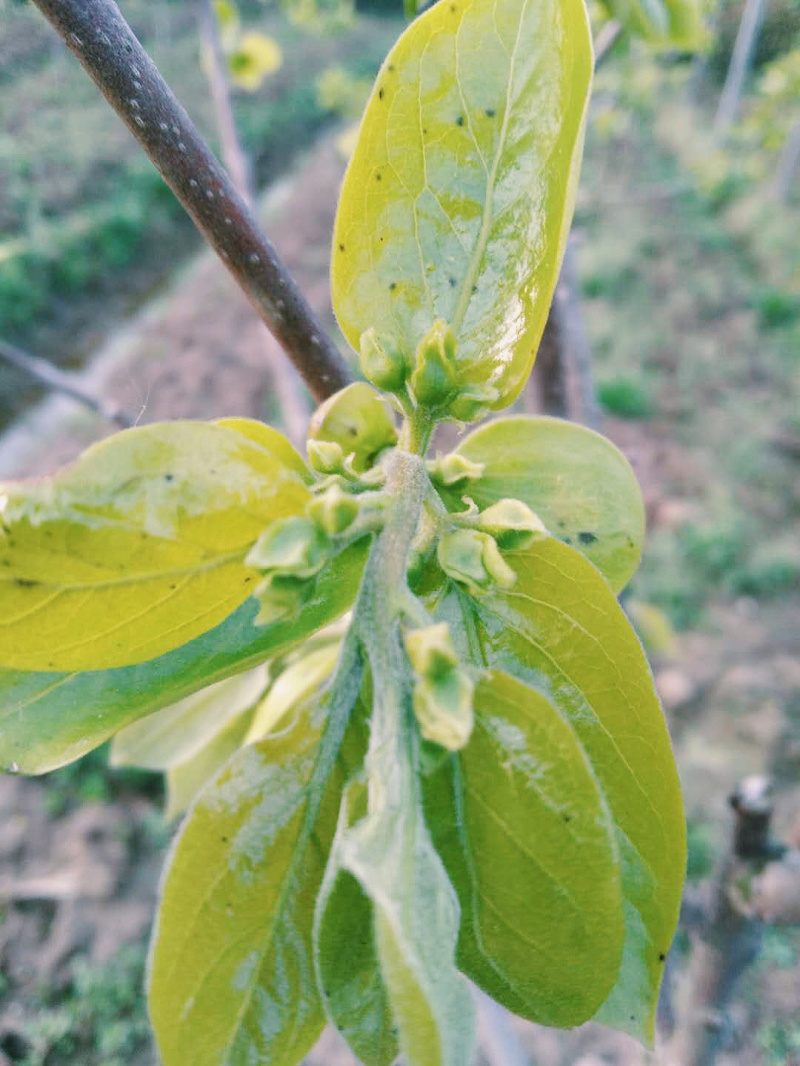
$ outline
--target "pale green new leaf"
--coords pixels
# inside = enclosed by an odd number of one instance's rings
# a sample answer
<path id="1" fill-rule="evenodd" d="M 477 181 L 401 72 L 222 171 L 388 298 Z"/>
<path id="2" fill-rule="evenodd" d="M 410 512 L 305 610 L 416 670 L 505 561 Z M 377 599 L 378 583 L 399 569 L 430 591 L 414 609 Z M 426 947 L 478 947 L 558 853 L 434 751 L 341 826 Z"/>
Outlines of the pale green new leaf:
<path id="1" fill-rule="evenodd" d="M 694 50 L 704 47 L 709 37 L 703 26 L 701 5 L 697 0 L 604 0 L 606 8 L 630 33 L 662 48 L 672 48 Z"/>
<path id="2" fill-rule="evenodd" d="M 360 820 L 337 836 L 334 861 L 357 880 L 372 906 L 374 945 L 392 1013 L 398 1028 L 400 1048 L 409 1066 L 470 1066 L 474 1052 L 473 1003 L 467 984 L 456 969 L 455 956 L 459 924 L 459 902 L 427 829 L 408 749 L 408 723 L 398 706 L 387 712 L 392 695 L 388 690 L 380 693 L 381 710 L 372 714 L 370 751 L 365 764 L 369 781 L 370 811 Z"/>
<path id="3" fill-rule="evenodd" d="M 41 773 L 73 761 L 131 723 L 173 703 L 210 684 L 248 669 L 297 645 L 347 611 L 354 601 L 367 552 L 367 537 L 339 554 L 318 576 L 312 595 L 295 617 L 258 627 L 253 623 L 260 607 L 251 599 L 216 628 L 175 650 L 144 664 L 111 670 L 78 673 L 31 672 L 0 670 L 0 767 L 13 772 Z"/>
<path id="4" fill-rule="evenodd" d="M 614 821 L 622 863 L 626 922 L 626 943 L 618 982 L 600 1015 L 603 1021 L 651 1043 L 654 1014 L 666 954 L 676 926 L 685 870 L 685 826 L 679 783 L 666 727 L 642 647 L 606 581 L 582 555 L 552 537 L 505 557 L 518 577 L 513 587 L 474 600 L 452 589 L 436 606 L 436 614 L 474 634 L 487 667 L 507 672 L 545 695 L 570 724 L 589 761 Z"/>
<path id="5" fill-rule="evenodd" d="M 304 702 L 323 684 L 333 671 L 339 652 L 339 641 L 333 640 L 303 654 L 295 661 L 289 664 L 278 676 L 256 708 L 247 737 L 248 743 L 258 740 L 274 729 L 288 711 Z"/>
<path id="6" fill-rule="evenodd" d="M 346 175 L 335 224 L 332 265 L 332 300 L 343 333 L 358 351 L 362 332 L 374 327 L 383 346 L 411 357 L 437 318 L 447 320 L 457 336 L 457 363 L 470 382 L 490 382 L 499 392 L 496 407 L 507 406 L 519 392 L 531 368 L 546 319 L 569 228 L 582 149 L 584 120 L 592 69 L 591 42 L 583 0 L 440 0 L 408 28 L 384 62 L 363 119 L 359 139 Z"/>
<path id="7" fill-rule="evenodd" d="M 615 985 L 624 941 L 621 875 L 614 827 L 603 793 L 571 725 L 540 692 L 496 670 L 481 681 L 475 692 L 475 728 L 467 746 L 425 784 L 426 813 L 431 832 L 462 903 L 458 956 L 459 967 L 486 992 L 518 1014 L 539 1023 L 569 1028 L 590 1019 Z"/>
<path id="8" fill-rule="evenodd" d="M 263 664 L 255 668 L 209 686 L 148 717 L 141 719 L 117 733 L 112 743 L 109 762 L 113 766 L 136 766 L 153 770 L 166 771 L 195 757 L 230 721 L 256 705 L 267 687 L 269 679 L 269 667 Z"/>
<path id="9" fill-rule="evenodd" d="M 639 564 L 645 533 L 645 509 L 637 479 L 626 458 L 608 439 L 586 428 L 560 419 L 522 415 L 498 419 L 472 432 L 456 451 L 472 461 L 485 464 L 484 474 L 461 491 L 451 489 L 446 496 L 451 509 L 463 510 L 462 496 L 465 491 L 482 510 L 503 497 L 515 497 L 528 505 L 542 520 L 550 533 L 584 554 L 604 575 L 616 593 L 623 589 Z"/>
<path id="10" fill-rule="evenodd" d="M 357 879 L 340 865 L 338 844 L 358 813 L 363 815 L 366 804 L 365 785 L 355 782 L 345 792 L 340 811 L 339 822 L 324 880 L 317 900 L 314 927 L 315 956 L 319 985 L 327 1016 L 364 1066 L 390 1066 L 400 1053 L 387 990 L 382 978 L 375 937 L 373 906 Z"/>
<path id="11" fill-rule="evenodd" d="M 283 453 L 225 426 L 195 422 L 175 422 L 130 429 L 92 446 L 76 462 L 48 479 L 0 485 L 0 664 L 11 668 L 38 671 L 98 670 L 145 662 L 192 640 L 230 615 L 249 595 L 257 574 L 243 563 L 246 554 L 263 529 L 275 519 L 302 512 L 310 495 L 299 474 L 284 461 Z"/>
<path id="12" fill-rule="evenodd" d="M 231 756 L 243 746 L 255 710 L 251 706 L 230 720 L 195 754 L 185 762 L 166 769 L 166 804 L 164 813 L 166 820 L 172 820 L 185 812 L 197 794 L 222 768 Z"/>
<path id="13" fill-rule="evenodd" d="M 313 911 L 335 829 L 344 781 L 362 752 L 343 750 L 330 767 L 325 765 L 323 735 L 330 710 L 334 730 L 344 731 L 350 707 L 316 704 L 283 732 L 242 750 L 203 791 L 188 815 L 170 857 L 151 953 L 149 985 L 150 1010 L 163 1066 L 237 1066 L 249 1062 L 268 1062 L 275 1066 L 295 1066 L 318 1038 L 325 1020 L 317 989 L 312 952 Z"/>

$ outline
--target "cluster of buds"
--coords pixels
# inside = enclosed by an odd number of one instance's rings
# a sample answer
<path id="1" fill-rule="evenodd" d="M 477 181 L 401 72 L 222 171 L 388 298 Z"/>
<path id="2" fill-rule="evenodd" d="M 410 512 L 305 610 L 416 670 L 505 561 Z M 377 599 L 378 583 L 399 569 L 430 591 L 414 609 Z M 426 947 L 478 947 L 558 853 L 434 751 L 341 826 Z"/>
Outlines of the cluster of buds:
<path id="1" fill-rule="evenodd" d="M 459 750 L 466 744 L 471 734 L 474 722 L 474 681 L 460 664 L 446 622 L 406 632 L 405 646 L 414 674 L 413 702 L 414 712 L 423 737 L 451 751 Z"/>
<path id="2" fill-rule="evenodd" d="M 368 330 L 361 336 L 360 351 L 360 365 L 364 375 L 380 389 L 397 394 L 410 390 L 417 404 L 427 406 L 437 418 L 468 422 L 476 421 L 486 415 L 498 398 L 498 391 L 488 383 L 465 381 L 456 360 L 456 336 L 444 320 L 440 319 L 435 321 L 425 337 L 420 341 L 413 360 L 380 340 L 375 329 Z"/>
<path id="3" fill-rule="evenodd" d="M 362 477 L 374 467 L 382 452 L 397 443 L 397 432 L 390 411 L 378 393 L 367 383 L 357 382 L 334 394 L 317 409 L 310 424 L 307 448 L 309 465 L 318 473 L 356 478 Z"/>
<path id="4" fill-rule="evenodd" d="M 538 516 L 519 500 L 503 498 L 480 513 L 473 503 L 469 510 L 458 517 L 462 527 L 442 536 L 438 542 L 437 555 L 440 567 L 450 578 L 474 595 L 485 593 L 494 587 L 509 588 L 515 583 L 516 575 L 503 557 L 500 550 L 520 550 L 549 534 Z"/>

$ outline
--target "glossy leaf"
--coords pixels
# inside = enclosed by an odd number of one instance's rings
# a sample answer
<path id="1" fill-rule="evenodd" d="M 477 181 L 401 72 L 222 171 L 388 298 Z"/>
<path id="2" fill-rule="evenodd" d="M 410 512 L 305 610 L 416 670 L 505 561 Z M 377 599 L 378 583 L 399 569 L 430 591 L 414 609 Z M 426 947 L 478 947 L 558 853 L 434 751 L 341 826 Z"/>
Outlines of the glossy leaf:
<path id="1" fill-rule="evenodd" d="M 376 704 L 370 727 L 370 750 L 365 764 L 369 783 L 370 806 L 367 815 L 338 835 L 332 860 L 356 879 L 372 905 L 374 945 L 393 1016 L 398 1028 L 400 1046 L 408 1066 L 469 1066 L 474 1052 L 473 1004 L 469 989 L 454 965 L 459 923 L 459 903 L 426 826 L 408 748 L 407 724 L 388 687 Z"/>
<path id="2" fill-rule="evenodd" d="M 364 1066 L 391 1066 L 400 1052 L 388 994 L 381 975 L 374 930 L 374 910 L 371 902 L 356 878 L 340 865 L 338 843 L 355 818 L 355 813 L 364 814 L 366 791 L 364 784 L 352 783 L 345 792 L 331 855 L 317 902 L 314 927 L 315 956 L 319 983 L 327 1016 Z"/>
<path id="3" fill-rule="evenodd" d="M 141 719 L 117 733 L 112 743 L 110 761 L 111 766 L 133 766 L 164 771 L 185 762 L 198 754 L 219 731 L 249 708 L 254 708 L 268 686 L 269 670 L 265 663 L 255 668 L 209 686 L 148 717 Z"/>
<path id="4" fill-rule="evenodd" d="M 474 431 L 462 443 L 455 453 L 485 465 L 484 473 L 465 488 L 452 489 L 447 493 L 448 506 L 457 511 L 465 507 L 460 498 L 466 493 L 482 510 L 504 497 L 518 498 L 539 516 L 551 534 L 582 552 L 603 574 L 617 593 L 625 586 L 639 564 L 645 533 L 645 513 L 640 486 L 626 458 L 610 441 L 589 429 L 557 418 L 522 416 L 498 419 Z"/>
<path id="5" fill-rule="evenodd" d="M 408 27 L 384 63 L 362 122 L 359 141 L 345 178 L 335 225 L 332 266 L 332 296 L 337 317 L 347 339 L 358 350 L 362 333 L 374 326 L 384 347 L 410 358 L 437 318 L 448 322 L 457 336 L 457 370 L 472 383 L 487 382 L 498 389 L 497 407 L 507 406 L 517 395 L 529 373 L 544 326 L 570 223 L 582 147 L 584 119 L 592 68 L 591 44 L 583 0 L 508 0 L 499 6 L 491 0 L 441 0 Z"/>
<path id="6" fill-rule="evenodd" d="M 425 784 L 427 821 L 462 903 L 458 956 L 459 967 L 486 992 L 519 1014 L 538 1023 L 568 1028 L 590 1019 L 615 985 L 624 939 L 620 867 L 613 822 L 590 763 L 571 725 L 541 693 L 497 670 L 481 681 L 475 692 L 475 727 L 468 745 Z"/>
<path id="7" fill-rule="evenodd" d="M 367 551 L 366 538 L 341 553 L 320 573 L 312 596 L 296 617 L 264 626 L 253 625 L 259 608 L 255 601 L 247 602 L 219 626 L 186 645 L 147 663 L 119 669 L 84 673 L 31 673 L 19 671 L 0 671 L 0 767 L 16 772 L 42 773 L 76 759 L 134 721 L 178 701 L 205 686 L 248 669 L 296 645 L 343 614 L 355 598 Z"/>
<path id="8" fill-rule="evenodd" d="M 666 727 L 642 647 L 605 580 L 579 553 L 550 537 L 522 551 L 505 556 L 518 576 L 513 588 L 474 600 L 452 589 L 436 605 L 436 616 L 474 632 L 487 667 L 507 672 L 547 696 L 574 731 L 589 760 L 615 823 L 622 862 L 627 937 L 619 979 L 601 1015 L 603 1020 L 648 1042 L 653 1038 L 653 1019 L 664 959 L 675 930 L 685 870 L 685 826 L 679 784 Z"/>
<path id="9" fill-rule="evenodd" d="M 48 479 L 0 486 L 0 663 L 14 669 L 63 671 L 104 669 L 144 662 L 192 640 L 230 615 L 247 598 L 258 575 L 244 564 L 245 555 L 264 528 L 277 518 L 302 512 L 310 495 L 298 474 L 286 465 L 279 453 L 225 426 L 191 422 L 174 422 L 128 430 L 92 446 L 77 462 Z"/>
<path id="10" fill-rule="evenodd" d="M 343 751 L 332 768 L 323 768 L 322 744 L 329 707 L 317 704 L 285 731 L 243 749 L 202 792 L 186 820 L 171 855 L 151 951 L 149 1003 L 163 1066 L 219 1066 L 264 1061 L 276 1066 L 295 1066 L 320 1035 L 325 1019 L 317 990 L 312 951 L 313 910 L 335 828 L 343 784 L 358 753 Z M 347 716 L 347 707 L 330 708 L 331 720 L 335 714 Z"/>

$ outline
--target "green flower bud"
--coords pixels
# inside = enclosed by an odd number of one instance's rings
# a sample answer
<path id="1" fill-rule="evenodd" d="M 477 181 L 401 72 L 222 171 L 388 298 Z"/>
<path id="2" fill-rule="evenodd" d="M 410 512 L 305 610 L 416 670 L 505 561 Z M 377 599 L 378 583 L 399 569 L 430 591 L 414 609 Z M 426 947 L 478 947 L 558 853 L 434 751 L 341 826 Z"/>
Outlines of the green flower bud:
<path id="1" fill-rule="evenodd" d="M 437 551 L 440 566 L 452 579 L 465 586 L 471 593 L 476 594 L 486 591 L 495 585 L 507 588 L 512 586 L 517 577 L 502 557 L 494 538 L 487 533 L 469 529 L 460 529 L 441 538 Z"/>
<path id="2" fill-rule="evenodd" d="M 427 462 L 427 470 L 432 480 L 436 483 L 447 487 L 478 479 L 484 474 L 485 464 L 472 461 L 458 453 L 451 453 Z"/>
<path id="3" fill-rule="evenodd" d="M 257 585 L 253 594 L 260 602 L 260 610 L 255 619 L 255 625 L 265 625 L 293 617 L 307 600 L 316 583 L 314 579 L 272 572 Z"/>
<path id="4" fill-rule="evenodd" d="M 262 533 L 249 552 L 245 560 L 246 565 L 262 571 L 274 571 L 300 578 L 307 578 L 316 574 L 322 567 L 330 555 L 330 542 L 320 528 L 310 519 L 300 516 L 293 516 L 275 521 Z"/>
<path id="5" fill-rule="evenodd" d="M 451 751 L 462 749 L 469 739 L 474 725 L 474 713 L 473 706 L 474 684 L 463 670 L 453 668 L 441 679 L 418 681 L 413 690 L 413 707 L 423 738 L 436 743 Z"/>
<path id="6" fill-rule="evenodd" d="M 345 458 L 352 456 L 352 466 L 355 471 L 362 472 L 372 465 L 380 451 L 396 443 L 397 433 L 387 406 L 373 387 L 364 382 L 357 382 L 339 391 L 322 404 L 313 415 L 309 429 L 310 440 L 332 442 L 339 445 Z"/>
<path id="7" fill-rule="evenodd" d="M 343 491 L 339 485 L 333 484 L 308 504 L 307 513 L 314 523 L 329 537 L 334 537 L 345 531 L 353 522 L 359 513 L 360 507 L 357 499 Z"/>
<path id="8" fill-rule="evenodd" d="M 450 402 L 448 406 L 448 414 L 450 418 L 462 422 L 473 422 L 485 417 L 491 410 L 499 395 L 498 391 L 495 387 L 485 383 L 476 383 L 465 386 Z"/>
<path id="9" fill-rule="evenodd" d="M 335 442 L 309 439 L 307 443 L 307 451 L 309 466 L 319 473 L 327 475 L 342 472 L 344 464 L 344 455 L 341 445 Z"/>
<path id="10" fill-rule="evenodd" d="M 441 404 L 451 395 L 457 384 L 456 378 L 455 361 L 456 339 L 451 329 L 444 320 L 440 319 L 435 322 L 426 336 L 419 344 L 416 353 L 415 368 L 410 380 L 411 387 L 419 403 L 434 406 Z"/>
<path id="11" fill-rule="evenodd" d="M 479 529 L 492 535 L 501 549 L 510 550 L 525 548 L 534 542 L 548 536 L 548 531 L 538 516 L 520 500 L 505 497 L 489 507 L 480 514 L 477 524 Z"/>
<path id="12" fill-rule="evenodd" d="M 360 336 L 360 367 L 366 378 L 382 391 L 396 393 L 403 389 L 409 371 L 401 352 L 387 350 L 378 338 L 377 330 L 370 328 Z"/>
<path id="13" fill-rule="evenodd" d="M 410 631 L 405 634 L 404 641 L 409 660 L 416 674 L 423 678 L 433 680 L 441 678 L 452 671 L 458 664 L 458 658 L 450 636 L 448 623 L 441 623 Z"/>

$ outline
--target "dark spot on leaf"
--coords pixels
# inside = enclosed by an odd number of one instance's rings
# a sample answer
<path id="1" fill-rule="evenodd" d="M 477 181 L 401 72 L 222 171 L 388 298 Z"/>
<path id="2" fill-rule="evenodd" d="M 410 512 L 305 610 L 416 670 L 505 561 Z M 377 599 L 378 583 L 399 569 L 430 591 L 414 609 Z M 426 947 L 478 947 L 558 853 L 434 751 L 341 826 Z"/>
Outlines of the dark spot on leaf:
<path id="1" fill-rule="evenodd" d="M 475 284 L 473 284 L 472 289 L 472 291 L 471 289 L 473 295 L 477 293 L 478 289 L 477 285 Z"/>
<path id="2" fill-rule="evenodd" d="M 391 282 L 389 285 L 389 289 L 390 291 L 394 291 L 396 287 L 396 282 Z"/>
<path id="3" fill-rule="evenodd" d="M 383 88 L 380 88 L 378 92 L 378 98 L 382 100 L 384 96 L 384 92 Z"/>
<path id="4" fill-rule="evenodd" d="M 631 1014 L 629 1019 L 631 1022 L 635 1021 L 635 1015 Z"/>
<path id="5" fill-rule="evenodd" d="M 455 4 L 450 4 L 450 9 L 451 13 L 455 13 L 457 10 L 457 8 Z"/>
<path id="6" fill-rule="evenodd" d="M 459 115 L 456 120 L 456 124 L 459 126 L 463 126 L 465 121 L 463 115 Z"/>
<path id="7" fill-rule="evenodd" d="M 380 236 L 382 237 L 379 237 L 379 242 L 382 243 L 383 243 L 385 239 L 384 236 Z"/>
<path id="8" fill-rule="evenodd" d="M 244 582 L 245 584 L 250 582 L 254 579 L 253 578 L 252 576 L 247 576 L 244 580 Z"/>
<path id="9" fill-rule="evenodd" d="M 48 662 L 47 667 L 52 669 L 55 667 L 55 663 L 53 661 L 49 661 L 51 662 Z"/>
<path id="10" fill-rule="evenodd" d="M 389 64 L 387 69 L 388 69 L 389 72 L 392 73 L 394 72 L 395 68 L 393 64 Z"/>
<path id="11" fill-rule="evenodd" d="M 567 523 L 563 520 L 559 520 L 557 524 L 558 524 L 559 528 L 565 528 L 566 524 Z"/>
<path id="12" fill-rule="evenodd" d="M 565 814 L 564 816 L 563 814 L 563 819 L 564 823 L 569 823 L 571 820 L 571 816 L 567 814 Z"/>
<path id="13" fill-rule="evenodd" d="M 345 246 L 343 243 L 339 243 L 338 248 L 339 246 L 339 251 L 344 252 L 345 250 Z"/>
<path id="14" fill-rule="evenodd" d="M 174 475 L 171 473 L 166 473 L 164 476 L 164 480 L 168 482 L 172 482 L 174 479 Z"/>
<path id="15" fill-rule="evenodd" d="M 451 275 L 448 279 L 449 284 L 451 288 L 455 288 L 456 286 L 456 279 L 452 276 Z"/>
<path id="16" fill-rule="evenodd" d="M 563 537 L 563 542 L 568 545 L 572 545 L 572 539 L 568 537 Z"/>
<path id="17" fill-rule="evenodd" d="M 227 843 L 229 842 L 229 838 L 227 836 L 223 836 L 222 835 L 221 840 L 223 843 Z"/>
<path id="18" fill-rule="evenodd" d="M 495 109 L 491 108 L 487 108 L 485 112 L 486 116 L 490 118 L 494 117 L 496 113 Z"/>
<path id="19" fill-rule="evenodd" d="M 588 545 L 596 543 L 598 539 L 597 535 L 588 531 L 580 531 L 578 534 L 578 538 L 581 544 Z"/>
<path id="20" fill-rule="evenodd" d="M 174 590 L 178 587 L 177 586 L 176 584 L 170 584 L 169 588 L 171 589 L 169 590 Z"/>
<path id="21" fill-rule="evenodd" d="M 380 182 L 382 180 L 382 176 L 379 171 L 376 175 L 376 181 Z"/>
<path id="22" fill-rule="evenodd" d="M 36 587 L 42 583 L 36 580 L 20 578 L 14 578 L 14 582 L 17 586 L 22 587 Z"/>
<path id="23" fill-rule="evenodd" d="M 427 128 L 423 128 L 422 132 L 424 137 L 425 135 L 426 137 L 428 130 L 427 132 Z"/>
<path id="24" fill-rule="evenodd" d="M 664 954 L 663 952 L 659 954 L 659 961 L 663 963 L 665 961 L 666 957 L 665 952 Z"/>

